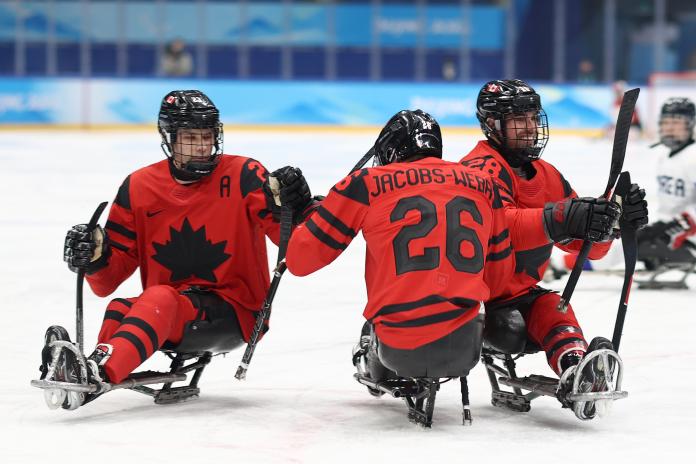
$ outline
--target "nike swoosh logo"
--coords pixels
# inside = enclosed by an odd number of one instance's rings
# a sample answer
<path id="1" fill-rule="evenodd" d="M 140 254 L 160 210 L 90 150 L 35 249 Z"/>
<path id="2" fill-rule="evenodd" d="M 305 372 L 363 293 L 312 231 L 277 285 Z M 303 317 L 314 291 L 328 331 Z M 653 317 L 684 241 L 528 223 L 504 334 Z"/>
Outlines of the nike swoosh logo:
<path id="1" fill-rule="evenodd" d="M 163 209 L 152 212 L 146 212 L 146 216 L 149 218 L 150 218 L 162 212 L 163 210 Z"/>

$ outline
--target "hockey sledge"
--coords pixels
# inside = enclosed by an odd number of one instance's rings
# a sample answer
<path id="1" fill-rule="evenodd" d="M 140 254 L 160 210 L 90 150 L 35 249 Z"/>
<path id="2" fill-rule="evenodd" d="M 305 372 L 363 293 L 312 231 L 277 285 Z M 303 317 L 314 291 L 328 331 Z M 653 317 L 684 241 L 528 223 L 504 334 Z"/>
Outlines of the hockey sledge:
<path id="1" fill-rule="evenodd" d="M 491 404 L 495 406 L 517 412 L 530 412 L 532 400 L 542 396 L 556 397 L 564 407 L 570 407 L 578 418 L 582 420 L 591 419 L 594 415 L 588 416 L 586 408 L 596 404 L 597 413 L 601 416 L 607 413 L 613 401 L 627 397 L 629 393 L 621 390 L 623 374 L 623 361 L 613 350 L 601 349 L 588 353 L 576 369 L 580 371 L 595 358 L 600 357 L 606 365 L 614 365 L 611 374 L 607 379 L 604 391 L 594 392 L 583 392 L 579 386 L 580 376 L 575 377 L 571 389 L 566 392 L 559 390 L 559 379 L 538 375 L 518 376 L 516 369 L 516 361 L 524 355 L 537 353 L 541 349 L 527 338 L 523 319 L 518 310 L 512 310 L 497 315 L 494 324 L 503 324 L 508 328 L 505 347 L 484 336 L 484 342 L 481 359 L 486 369 L 492 391 Z M 501 385 L 508 386 L 510 390 L 504 390 Z M 489 324 L 487 333 L 491 328 Z"/>
<path id="2" fill-rule="evenodd" d="M 439 379 L 433 378 L 406 378 L 390 379 L 379 382 L 374 381 L 363 374 L 357 373 L 353 376 L 360 384 L 365 385 L 373 396 L 380 396 L 386 393 L 395 398 L 404 400 L 408 408 L 408 421 L 426 428 L 431 428 L 436 396 L 441 384 L 454 379 L 454 378 Z M 463 409 L 462 416 L 463 425 L 472 425 L 472 418 L 469 403 L 467 377 L 460 377 Z"/>
<path id="3" fill-rule="evenodd" d="M 409 421 L 425 428 L 432 428 L 432 423 L 436 397 L 441 385 L 457 378 L 460 378 L 462 409 L 462 425 L 472 425 L 472 416 L 470 408 L 467 376 L 455 377 L 402 377 L 382 366 L 385 376 L 378 381 L 371 377 L 366 356 L 370 348 L 371 336 L 369 324 L 364 324 L 360 342 L 353 350 L 352 361 L 358 372 L 353 375 L 357 382 L 365 386 L 372 396 L 379 397 L 387 394 L 397 399 L 403 399 L 408 409 L 407 416 Z M 479 318 L 477 335 L 478 341 L 472 344 L 472 352 L 469 357 L 476 363 L 481 346 L 482 332 L 481 328 L 483 320 Z"/>
<path id="4" fill-rule="evenodd" d="M 75 409 L 112 390 L 127 389 L 153 397 L 155 404 L 171 404 L 199 398 L 200 390 L 198 384 L 205 368 L 210 362 L 213 356 L 225 353 L 242 345 L 238 340 L 224 337 L 223 328 L 218 321 L 211 322 L 199 320 L 191 322 L 187 327 L 181 343 L 175 346 L 167 345 L 160 350 L 172 360 L 167 372 L 145 371 L 133 373 L 122 382 L 115 384 L 103 382 L 98 385 L 87 382 L 87 367 L 84 355 L 77 344 L 71 342 L 65 329 L 59 326 L 50 326 L 46 334 L 46 352 L 40 369 L 42 374 L 40 379 L 31 381 L 31 386 L 44 389 L 44 399 L 50 409 Z M 69 355 L 74 358 L 76 375 L 69 382 L 58 371 L 61 364 L 58 358 Z M 188 373 L 192 373 L 188 384 L 173 385 L 188 381 Z M 151 386 L 161 384 L 158 389 Z"/>
<path id="5" fill-rule="evenodd" d="M 686 281 L 690 274 L 696 271 L 696 262 L 686 262 L 682 263 L 662 263 L 657 269 L 650 271 L 647 279 L 636 280 L 639 289 L 645 289 L 658 290 L 665 289 L 686 290 L 689 288 Z M 682 273 L 679 278 L 670 280 L 659 278 L 669 273 L 672 274 L 676 271 Z"/>

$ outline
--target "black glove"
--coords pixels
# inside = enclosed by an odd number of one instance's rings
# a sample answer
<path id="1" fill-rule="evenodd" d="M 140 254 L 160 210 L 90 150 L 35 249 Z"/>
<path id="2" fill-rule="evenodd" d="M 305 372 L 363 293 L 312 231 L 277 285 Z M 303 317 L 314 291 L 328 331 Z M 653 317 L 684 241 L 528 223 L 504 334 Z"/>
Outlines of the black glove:
<path id="1" fill-rule="evenodd" d="M 674 250 L 680 248 L 689 237 L 696 235 L 696 220 L 687 213 L 685 212 L 676 217 L 671 221 L 665 224 L 664 238 L 668 241 L 670 248 Z"/>
<path id="2" fill-rule="evenodd" d="M 71 271 L 76 272 L 83 270 L 90 274 L 99 270 L 107 265 L 109 256 L 111 251 L 106 239 L 106 232 L 99 226 L 89 233 L 87 224 L 80 224 L 74 226 L 67 232 L 64 244 L 64 251 L 63 258 Z"/>
<path id="3" fill-rule="evenodd" d="M 280 193 L 279 191 L 280 202 L 282 206 L 288 206 L 292 209 L 294 222 L 298 222 L 303 215 L 306 209 L 312 205 L 312 198 L 310 189 L 300 169 L 291 166 L 287 166 L 277 170 L 269 175 L 277 179 L 280 185 Z"/>
<path id="4" fill-rule="evenodd" d="M 636 230 L 641 229 L 648 224 L 648 207 L 647 202 L 645 199 L 645 191 L 638 186 L 638 184 L 632 184 L 628 192 L 622 201 L 622 219 L 628 222 Z"/>
<path id="5" fill-rule="evenodd" d="M 548 236 L 555 242 L 563 242 L 572 239 L 589 240 L 593 242 L 607 241 L 611 236 L 612 230 L 621 213 L 621 209 L 618 203 L 601 198 L 584 197 L 582 198 L 572 198 L 553 203 L 547 203 L 544 208 L 544 223 Z"/>

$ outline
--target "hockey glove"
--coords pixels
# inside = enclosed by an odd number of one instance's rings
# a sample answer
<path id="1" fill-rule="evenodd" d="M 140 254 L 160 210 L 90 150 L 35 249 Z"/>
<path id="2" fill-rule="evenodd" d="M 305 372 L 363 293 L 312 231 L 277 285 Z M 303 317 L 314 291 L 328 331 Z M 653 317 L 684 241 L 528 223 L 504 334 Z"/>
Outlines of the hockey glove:
<path id="1" fill-rule="evenodd" d="M 589 240 L 593 242 L 600 242 L 610 239 L 613 228 L 621 213 L 621 209 L 617 203 L 601 198 L 584 197 L 582 198 L 571 198 L 554 203 L 547 203 L 544 208 L 544 223 L 547 234 L 553 242 L 565 242 L 571 239 Z"/>
<path id="2" fill-rule="evenodd" d="M 638 184 L 632 184 L 628 192 L 622 202 L 622 219 L 628 222 L 636 230 L 641 229 L 648 224 L 648 207 L 647 202 L 645 199 L 645 191 L 638 186 Z"/>
<path id="3" fill-rule="evenodd" d="M 71 271 L 76 272 L 80 270 L 84 270 L 89 274 L 95 272 L 104 267 L 108 264 L 108 259 L 111 253 L 107 240 L 106 232 L 98 225 L 90 234 L 87 229 L 87 224 L 80 224 L 74 226 L 67 232 L 65 241 L 63 258 Z"/>
<path id="4" fill-rule="evenodd" d="M 287 166 L 277 170 L 270 174 L 271 177 L 275 177 L 278 181 L 280 185 L 280 199 L 281 205 L 290 207 L 293 212 L 293 222 L 296 223 L 300 222 L 304 212 L 313 202 L 310 189 L 300 169 L 289 166 Z"/>
<path id="5" fill-rule="evenodd" d="M 665 234 L 667 239 L 668 239 L 670 248 L 674 250 L 680 248 L 688 237 L 696 235 L 696 221 L 692 216 L 685 212 L 666 224 Z"/>

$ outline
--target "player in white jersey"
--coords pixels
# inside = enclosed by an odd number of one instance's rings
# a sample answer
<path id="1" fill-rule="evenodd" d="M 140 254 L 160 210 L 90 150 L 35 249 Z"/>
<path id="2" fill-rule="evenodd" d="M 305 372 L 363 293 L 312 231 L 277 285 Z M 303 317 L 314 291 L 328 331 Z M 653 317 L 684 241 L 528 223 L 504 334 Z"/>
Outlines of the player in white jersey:
<path id="1" fill-rule="evenodd" d="M 638 259 L 644 262 L 647 269 L 655 269 L 664 264 L 696 262 L 696 144 L 694 144 L 694 128 L 696 116 L 696 108 L 693 102 L 687 98 L 670 98 L 662 106 L 659 122 L 660 141 L 652 147 L 659 150 L 657 168 L 658 198 L 657 221 L 640 231 L 638 236 L 639 244 Z"/>

